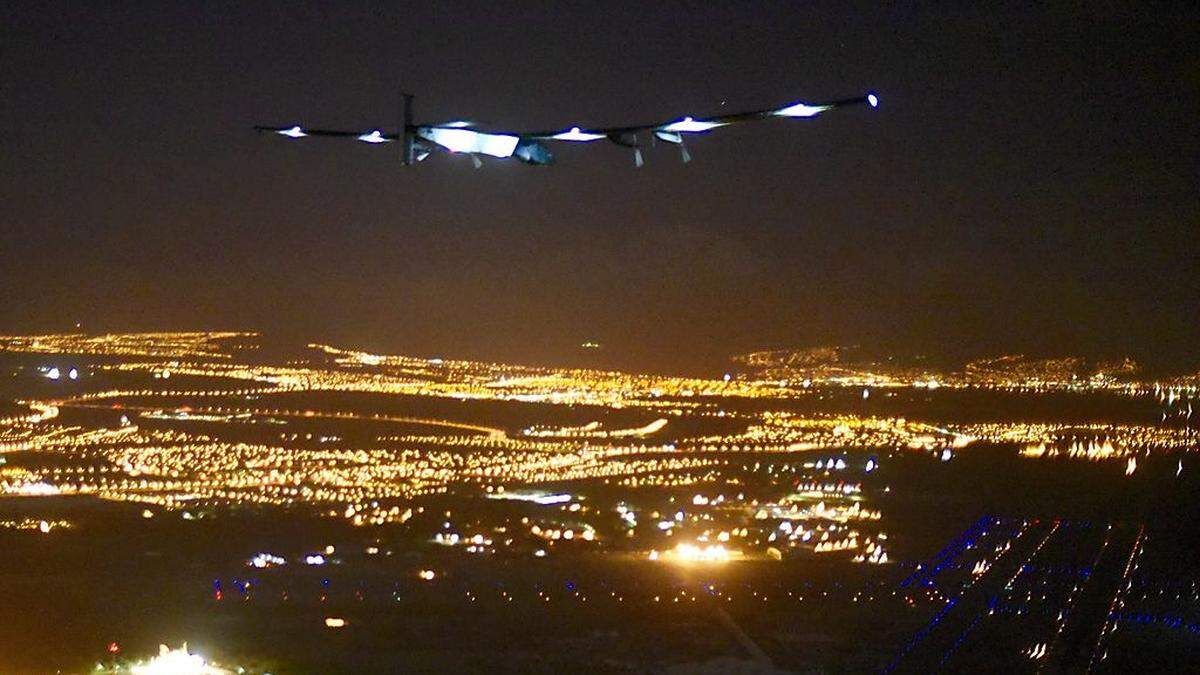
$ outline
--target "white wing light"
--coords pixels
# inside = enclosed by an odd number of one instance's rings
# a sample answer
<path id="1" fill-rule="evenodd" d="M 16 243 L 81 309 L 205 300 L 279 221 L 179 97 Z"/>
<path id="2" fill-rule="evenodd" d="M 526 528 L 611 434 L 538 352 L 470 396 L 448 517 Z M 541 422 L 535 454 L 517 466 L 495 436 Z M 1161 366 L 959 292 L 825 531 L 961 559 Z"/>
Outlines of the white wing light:
<path id="1" fill-rule="evenodd" d="M 551 139 L 565 141 L 588 142 L 605 138 L 605 134 L 600 134 L 582 131 L 580 127 L 574 127 L 569 130 L 551 136 Z"/>
<path id="2" fill-rule="evenodd" d="M 389 142 L 389 139 L 383 137 L 382 133 L 379 130 L 375 130 L 369 133 L 365 133 L 357 137 L 357 140 L 368 143 L 377 144 Z"/>
<path id="3" fill-rule="evenodd" d="M 869 105 L 873 108 L 878 108 L 879 100 L 876 94 L 872 93 L 869 93 L 866 98 Z"/>
<path id="4" fill-rule="evenodd" d="M 418 135 L 445 148 L 451 152 L 479 153 L 499 158 L 511 157 L 519 142 L 519 137 L 512 135 L 482 133 L 467 129 L 427 127 L 419 130 Z"/>
<path id="5" fill-rule="evenodd" d="M 695 133 L 704 132 L 718 127 L 725 126 L 725 123 L 700 120 L 696 120 L 689 116 L 677 121 L 659 127 L 660 131 L 672 132 Z"/>
<path id="6" fill-rule="evenodd" d="M 308 135 L 303 131 L 301 127 L 297 125 L 285 130 L 277 130 L 275 133 L 292 138 L 300 138 L 305 137 Z"/>
<path id="7" fill-rule="evenodd" d="M 832 107 L 827 105 L 811 105 L 801 102 L 799 102 L 775 111 L 773 114 L 777 116 L 800 118 L 807 118 L 816 116 Z"/>

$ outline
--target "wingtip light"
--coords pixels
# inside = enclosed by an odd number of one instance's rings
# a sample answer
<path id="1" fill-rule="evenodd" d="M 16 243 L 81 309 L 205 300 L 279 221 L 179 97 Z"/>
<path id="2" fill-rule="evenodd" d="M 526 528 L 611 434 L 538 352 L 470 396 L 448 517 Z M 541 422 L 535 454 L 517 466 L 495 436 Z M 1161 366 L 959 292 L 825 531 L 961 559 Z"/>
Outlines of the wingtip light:
<path id="1" fill-rule="evenodd" d="M 876 94 L 872 92 L 867 95 L 866 99 L 869 105 L 873 108 L 878 108 L 879 100 Z"/>

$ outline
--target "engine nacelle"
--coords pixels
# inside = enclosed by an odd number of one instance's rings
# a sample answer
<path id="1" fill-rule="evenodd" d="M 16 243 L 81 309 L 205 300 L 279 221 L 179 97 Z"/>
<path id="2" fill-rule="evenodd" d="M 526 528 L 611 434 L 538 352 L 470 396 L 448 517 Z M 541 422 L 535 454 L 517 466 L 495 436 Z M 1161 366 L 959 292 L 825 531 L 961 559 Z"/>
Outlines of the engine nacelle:
<path id="1" fill-rule="evenodd" d="M 554 156 L 546 146 L 536 140 L 522 139 L 518 142 L 512 156 L 525 163 L 535 165 L 552 165 L 554 162 Z"/>

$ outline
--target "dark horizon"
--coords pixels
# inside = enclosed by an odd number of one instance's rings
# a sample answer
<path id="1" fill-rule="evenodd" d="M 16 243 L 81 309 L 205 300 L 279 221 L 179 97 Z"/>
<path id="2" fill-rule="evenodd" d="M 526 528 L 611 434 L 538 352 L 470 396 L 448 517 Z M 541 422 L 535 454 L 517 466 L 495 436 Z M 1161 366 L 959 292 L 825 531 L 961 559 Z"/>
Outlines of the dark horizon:
<path id="1" fill-rule="evenodd" d="M 0 333 L 89 331 L 240 329 L 387 351 L 543 363 L 572 358 L 584 340 L 604 343 L 605 357 L 666 372 L 720 369 L 729 355 L 765 348 L 851 343 L 898 354 L 1132 357 L 1152 367 L 1194 372 L 1200 360 L 1200 257 L 1197 252 L 1200 79 L 1200 9 L 1185 3 L 942 12 L 841 5 L 726 7 L 561 4 L 546 12 L 483 3 L 384 10 L 223 4 L 204 9 L 149 3 L 94 9 L 70 3 L 23 4 L 0 8 L 0 222 L 6 241 L 0 260 Z M 415 92 L 418 121 L 467 118 L 518 128 L 620 123 L 809 101 L 879 92 L 881 107 L 734 129 L 689 144 L 694 160 L 685 166 L 670 149 L 650 150 L 640 170 L 616 147 L 565 148 L 552 169 L 493 162 L 476 172 L 466 158 L 438 156 L 411 170 L 400 166 L 395 150 L 331 142 L 288 144 L 254 134 L 253 124 L 297 123 L 352 128 L 395 127 L 400 88 Z"/>

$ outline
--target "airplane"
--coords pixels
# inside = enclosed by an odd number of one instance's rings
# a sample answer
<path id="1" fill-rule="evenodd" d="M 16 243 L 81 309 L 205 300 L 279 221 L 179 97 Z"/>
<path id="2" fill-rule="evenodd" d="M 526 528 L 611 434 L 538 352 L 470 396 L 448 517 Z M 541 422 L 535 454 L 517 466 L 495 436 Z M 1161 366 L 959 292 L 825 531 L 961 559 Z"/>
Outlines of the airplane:
<path id="1" fill-rule="evenodd" d="M 797 101 L 777 108 L 703 117 L 688 116 L 654 124 L 594 128 L 577 126 L 555 131 L 520 132 L 478 129 L 473 123 L 460 121 L 417 125 L 413 121 L 413 95 L 402 94 L 403 120 L 396 133 L 386 133 L 379 129 L 367 131 L 351 131 L 305 128 L 299 125 L 285 126 L 254 126 L 256 132 L 276 134 L 291 139 L 322 137 L 349 139 L 375 145 L 399 142 L 401 163 L 410 166 L 422 161 L 435 151 L 470 154 L 476 169 L 482 166 L 481 156 L 503 159 L 515 159 L 526 164 L 546 166 L 555 163 L 547 142 L 585 143 L 604 140 L 633 151 L 635 167 L 643 166 L 641 137 L 649 135 L 651 141 L 659 141 L 679 146 L 683 163 L 692 159 L 685 144 L 685 136 L 705 133 L 735 124 L 776 119 L 812 118 L 830 110 L 865 105 L 873 109 L 879 106 L 878 96 L 872 92 L 861 96 L 814 104 Z"/>

